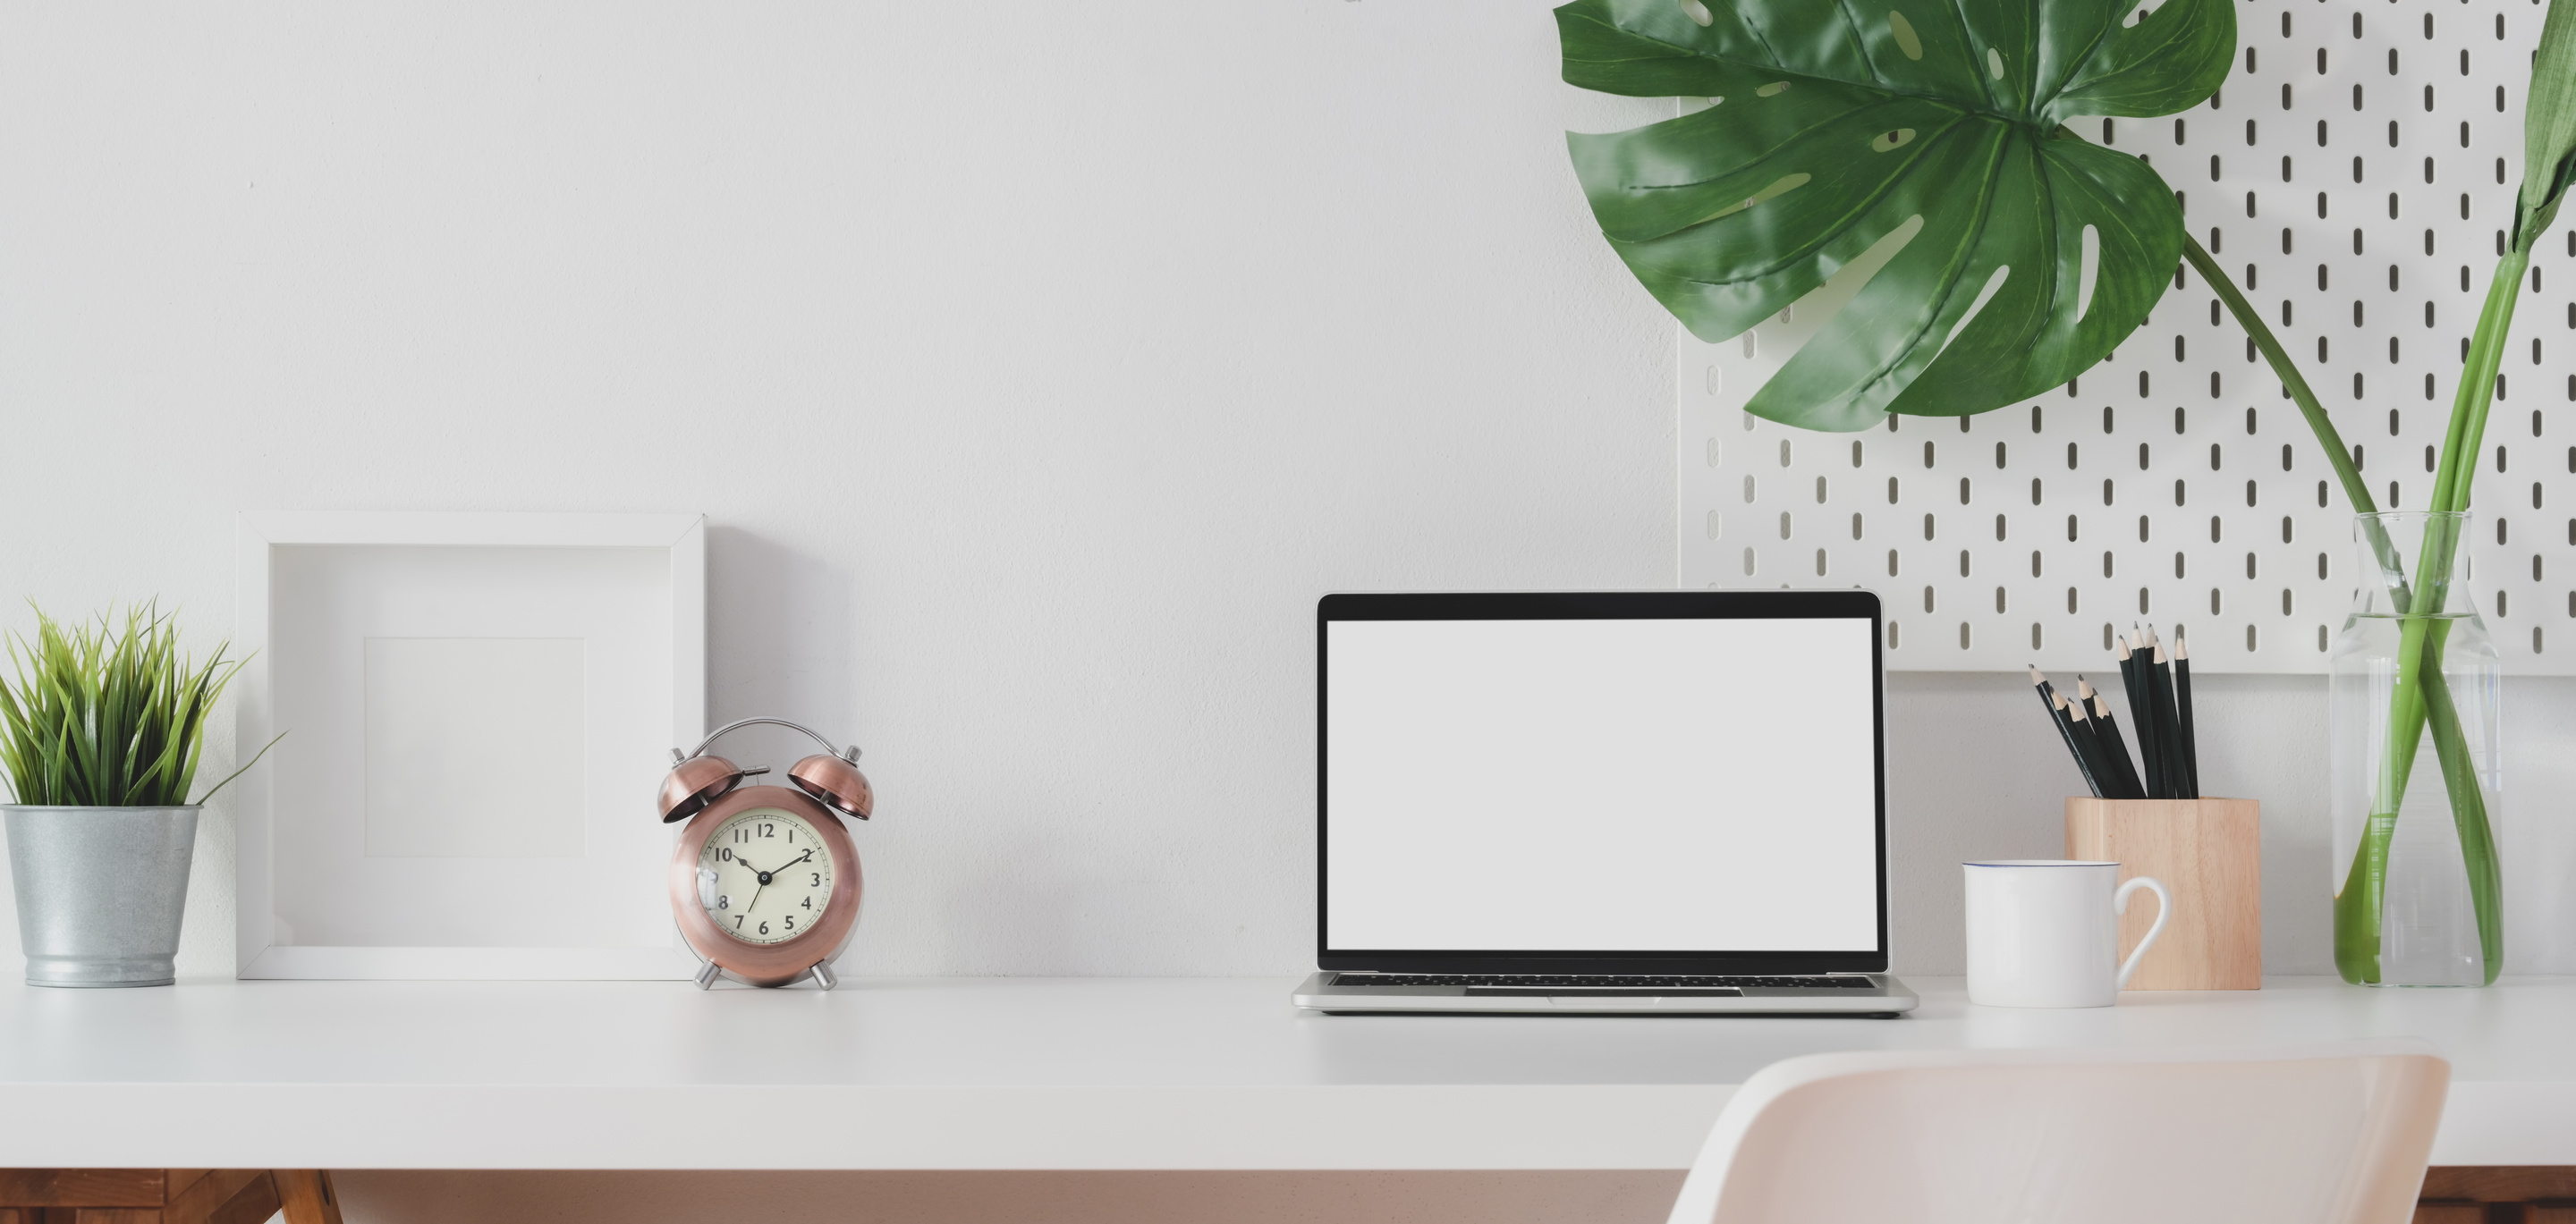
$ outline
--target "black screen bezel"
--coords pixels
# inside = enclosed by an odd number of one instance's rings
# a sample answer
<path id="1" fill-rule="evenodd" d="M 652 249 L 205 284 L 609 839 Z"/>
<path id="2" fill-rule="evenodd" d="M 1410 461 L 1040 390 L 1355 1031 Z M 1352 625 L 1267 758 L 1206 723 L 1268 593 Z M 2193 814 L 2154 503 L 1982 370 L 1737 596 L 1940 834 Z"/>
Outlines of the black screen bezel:
<path id="1" fill-rule="evenodd" d="M 1317 793 L 1317 958 L 1319 969 L 1446 973 L 1591 974 L 1689 974 L 1886 972 L 1888 960 L 1888 920 L 1882 604 L 1874 592 L 1810 590 L 1557 593 L 1337 593 L 1323 596 L 1317 604 Z M 1329 665 L 1328 626 L 1335 621 L 1644 619 L 1810 619 L 1866 619 L 1870 625 L 1877 898 L 1876 951 L 1724 950 L 1645 952 L 1613 950 L 1545 951 L 1406 949 L 1337 949 L 1329 946 L 1327 785 L 1329 769 L 1326 723 Z"/>

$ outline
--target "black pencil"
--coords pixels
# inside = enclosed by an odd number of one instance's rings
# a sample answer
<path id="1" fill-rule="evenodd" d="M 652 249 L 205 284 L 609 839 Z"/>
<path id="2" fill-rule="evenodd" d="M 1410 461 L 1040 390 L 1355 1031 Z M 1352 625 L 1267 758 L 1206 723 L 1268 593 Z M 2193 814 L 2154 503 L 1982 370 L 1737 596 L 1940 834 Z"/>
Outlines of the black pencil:
<path id="1" fill-rule="evenodd" d="M 2102 787 L 2090 769 L 2076 741 L 2070 717 L 2046 677 L 2033 667 L 2029 670 L 2035 690 L 2051 718 L 2093 797 L 2103 797 Z"/>
<path id="2" fill-rule="evenodd" d="M 2198 776 L 2190 668 L 2187 642 L 2178 636 L 2174 645 L 2173 678 L 2175 684 L 2179 742 L 2179 755 L 2188 792 L 2185 797 L 2197 799 L 2200 795 L 2200 781 Z"/>
<path id="3" fill-rule="evenodd" d="M 2095 689 L 2090 698 L 2097 736 L 2114 770 L 2120 777 L 2125 798 L 2146 798 L 2144 783 L 2105 693 Z"/>
<path id="4" fill-rule="evenodd" d="M 2143 663 L 2148 682 L 2151 712 L 2155 717 L 2167 798 L 2191 798 L 2182 770 L 2178 722 L 2173 703 L 2172 679 L 2167 668 L 2167 652 L 2150 625 L 2147 630 L 2149 651 Z"/>
<path id="5" fill-rule="evenodd" d="M 2107 700 L 2079 674 L 2079 702 L 2089 702 L 2092 707 L 2097 740 L 2113 772 L 2119 779 L 2120 798 L 2145 798 L 2144 788 Z"/>
<path id="6" fill-rule="evenodd" d="M 2069 704 L 2075 743 L 2093 777 L 2097 780 L 2096 798 L 2125 798 L 2124 790 L 2107 758 L 2084 702 L 2080 699 L 2069 700 L 2060 694 L 2060 700 Z"/>
<path id="7" fill-rule="evenodd" d="M 2171 756 L 2174 746 L 2164 732 L 2164 721 L 2158 717 L 2160 703 L 2157 680 L 2158 669 L 2154 667 L 2155 648 L 2152 630 L 2142 625 L 2135 629 L 2132 645 L 2142 705 L 2134 725 L 2142 739 L 2152 738 L 2155 744 L 2153 775 L 2149 782 L 2157 798 L 2173 798 Z"/>
<path id="8" fill-rule="evenodd" d="M 2072 705 L 2064 695 L 2055 692 L 2052 687 L 2049 697 L 2059 717 L 2065 720 L 2067 738 L 2071 752 L 2092 796 L 2096 798 L 2110 797 L 2106 782 L 2097 764 L 2095 754 L 2088 745 L 2089 733 L 2074 713 Z"/>
<path id="9" fill-rule="evenodd" d="M 2132 633 L 2118 643 L 2119 664 L 2123 673 L 2125 695 L 2132 712 L 2132 729 L 2137 738 L 2143 797 L 2165 799 L 2160 748 L 2155 736 L 2155 721 L 2152 717 L 2148 686 L 2144 674 L 2143 636 Z"/>

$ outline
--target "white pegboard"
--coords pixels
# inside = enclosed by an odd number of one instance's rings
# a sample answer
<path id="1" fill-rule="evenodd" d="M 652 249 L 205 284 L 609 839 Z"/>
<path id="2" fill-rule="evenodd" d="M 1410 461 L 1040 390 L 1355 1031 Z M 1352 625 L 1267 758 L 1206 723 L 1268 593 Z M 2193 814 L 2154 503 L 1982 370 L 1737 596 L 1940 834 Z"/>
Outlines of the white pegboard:
<path id="1" fill-rule="evenodd" d="M 2103 667 L 2105 627 L 2143 619 L 2186 626 L 2204 670 L 2320 673 L 2353 594 L 2349 509 L 2298 410 L 2199 277 L 2189 272 L 2109 360 L 2046 396 L 1968 419 L 1906 417 L 1857 435 L 1807 432 L 1746 416 L 1740 406 L 1858 284 L 1841 277 L 1741 338 L 1709 346 L 1680 330 L 1677 360 L 1677 571 L 1683 587 L 1869 586 L 1887 597 L 1891 667 L 1918 671 Z M 2242 0 L 2237 69 L 2215 99 L 2178 117 L 2075 122 L 2083 136 L 2144 157 L 2182 194 L 2186 222 L 2262 312 L 2326 405 L 2383 509 L 2423 509 L 2457 377 L 2520 181 L 2523 92 L 2544 12 L 2535 0 Z M 2564 218 L 2535 252 L 2488 427 L 2472 505 L 2479 517 L 2471 587 L 2511 673 L 2576 675 L 2576 413 L 2576 240 Z"/>

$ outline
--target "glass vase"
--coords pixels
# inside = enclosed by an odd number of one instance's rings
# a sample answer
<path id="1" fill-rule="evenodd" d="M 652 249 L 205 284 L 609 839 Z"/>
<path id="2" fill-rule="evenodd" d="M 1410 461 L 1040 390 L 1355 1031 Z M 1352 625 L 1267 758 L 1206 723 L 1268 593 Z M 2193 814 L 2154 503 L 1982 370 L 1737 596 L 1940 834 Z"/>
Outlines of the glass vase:
<path id="1" fill-rule="evenodd" d="M 2493 983 L 2503 963 L 2500 869 L 2493 829 L 2500 795 L 2500 658 L 2470 597 L 2470 517 L 2467 513 L 2387 512 L 2356 516 L 2354 539 L 2359 581 L 2352 610 L 2331 652 L 2331 806 L 2335 960 L 2345 982 L 2378 986 L 2478 986 Z"/>

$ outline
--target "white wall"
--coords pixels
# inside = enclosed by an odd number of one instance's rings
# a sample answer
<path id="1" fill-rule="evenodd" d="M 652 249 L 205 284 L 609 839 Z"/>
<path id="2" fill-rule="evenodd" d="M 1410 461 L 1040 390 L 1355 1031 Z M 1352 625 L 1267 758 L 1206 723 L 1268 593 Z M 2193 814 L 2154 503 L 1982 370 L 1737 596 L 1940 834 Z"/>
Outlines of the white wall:
<path id="1" fill-rule="evenodd" d="M 0 624 L 26 625 L 21 594 L 64 613 L 157 594 L 209 645 L 231 627 L 230 515 L 241 508 L 704 510 L 711 522 L 713 716 L 790 715 L 863 743 L 883 804 L 862 838 L 872 895 L 851 968 L 863 973 L 1288 973 L 1311 953 L 1311 600 L 1334 588 L 1665 586 L 1670 581 L 1669 328 L 1592 232 L 1558 133 L 1642 121 L 1645 105 L 1591 99 L 1555 83 L 1555 36 L 1544 3 L 1287 0 L 1216 6 L 1173 2 L 1072 5 L 545 3 L 7 5 L 0 23 Z M 209 822 L 183 969 L 229 973 L 228 816 Z"/>
<path id="2" fill-rule="evenodd" d="M 231 628 L 230 515 L 243 507 L 706 511 L 711 517 L 713 716 L 791 715 L 864 743 L 884 814 L 861 833 L 872 895 L 850 968 L 862 973 L 1289 974 L 1311 954 L 1311 599 L 1333 588 L 1660 587 L 1672 581 L 1670 327 L 1590 227 L 1558 133 L 1647 122 L 1660 108 L 1564 88 L 1542 0 L 1283 0 L 1223 5 L 1133 2 L 1073 6 L 254 3 L 0 6 L 0 613 L 23 628 L 20 594 L 65 613 L 158 594 L 206 645 Z M 1890 684 L 1898 967 L 1957 971 L 1959 858 L 2055 852 L 2058 800 L 2072 780 L 2025 687 L 2009 676 L 1896 675 Z M 2212 789 L 2266 801 L 2268 954 L 2275 970 L 2325 971 L 2321 692 L 2311 679 L 2208 679 Z M 2576 969 L 2555 885 L 2567 877 L 2553 748 L 2576 713 L 2576 684 L 2525 680 L 2511 691 L 2514 967 Z M 183 970 L 230 972 L 230 816 L 219 801 L 202 840 Z"/>

